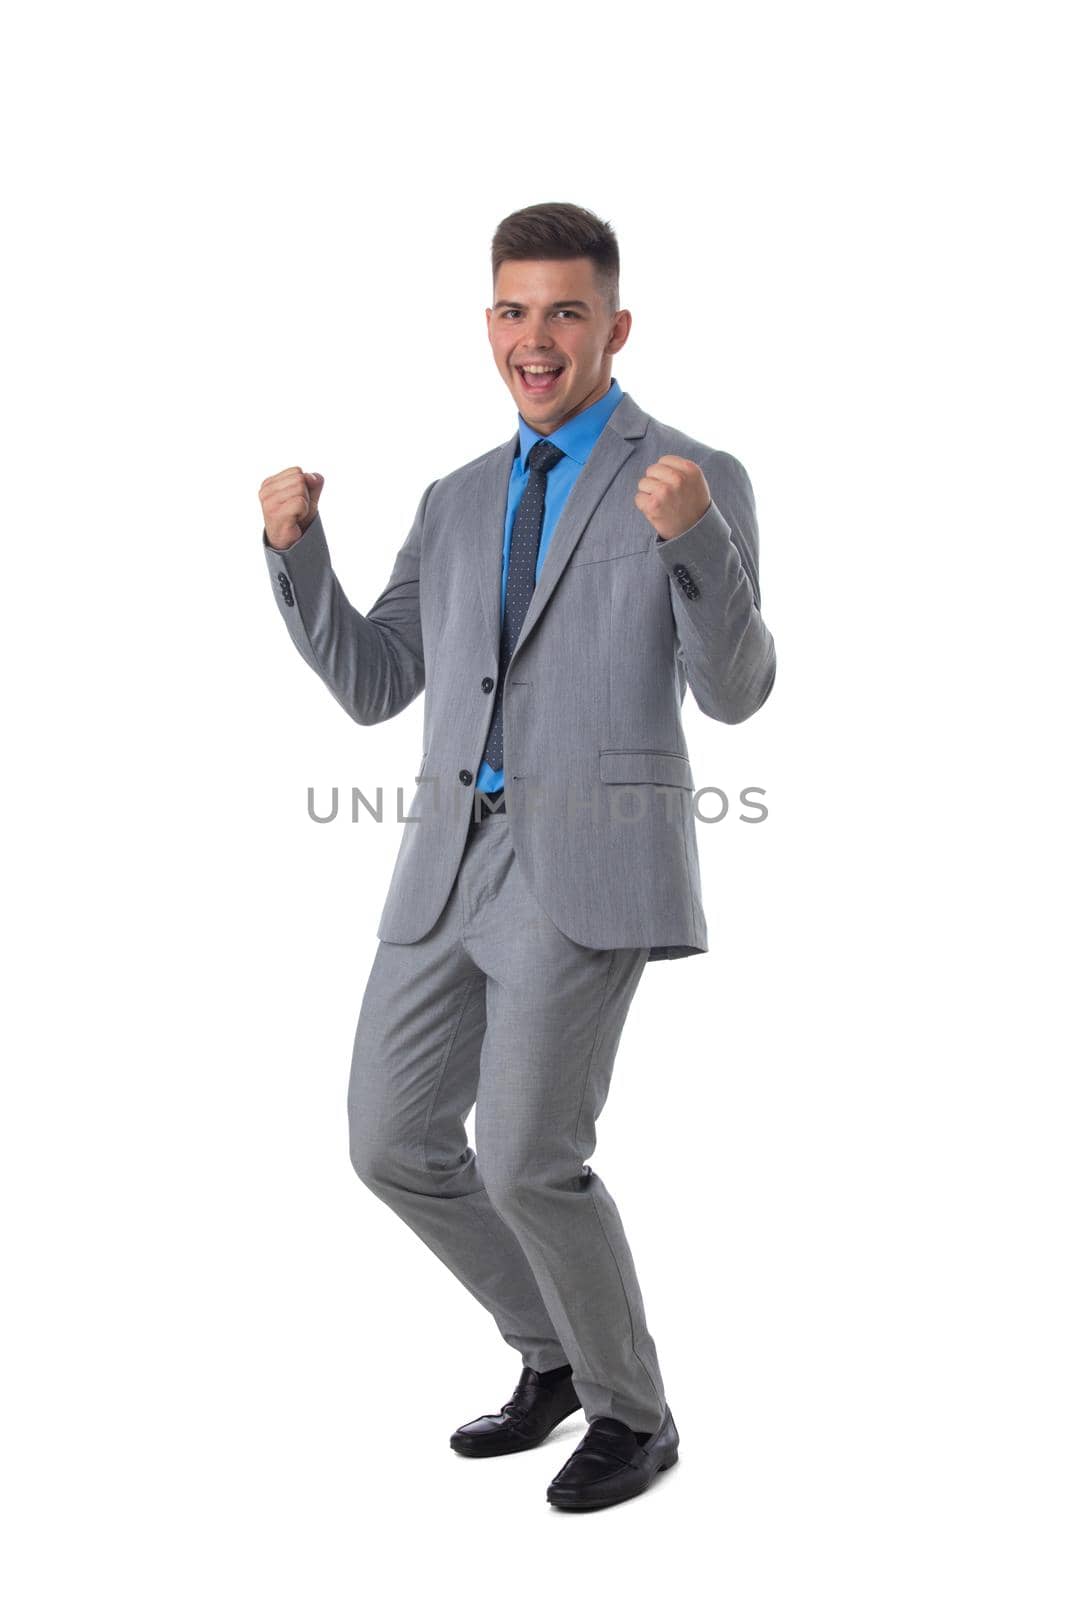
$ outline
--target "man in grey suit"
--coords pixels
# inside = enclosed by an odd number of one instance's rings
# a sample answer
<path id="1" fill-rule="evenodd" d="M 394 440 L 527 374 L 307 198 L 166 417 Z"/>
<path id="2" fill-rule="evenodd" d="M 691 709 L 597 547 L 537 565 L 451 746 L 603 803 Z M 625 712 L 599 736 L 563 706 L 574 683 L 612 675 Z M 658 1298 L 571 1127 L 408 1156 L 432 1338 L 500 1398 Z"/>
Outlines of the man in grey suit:
<path id="1" fill-rule="evenodd" d="M 425 488 L 385 589 L 365 616 L 348 601 L 333 572 L 318 506 L 324 478 L 292 466 L 261 485 L 265 556 L 279 610 L 297 650 L 359 725 L 395 717 L 425 689 L 422 766 L 377 932 L 378 941 L 355 1033 L 348 1101 L 352 1161 L 359 1177 L 409 1225 L 490 1313 L 524 1363 L 514 1393 L 500 1410 L 458 1427 L 450 1444 L 465 1457 L 497 1456 L 540 1444 L 567 1415 L 583 1407 L 587 1431 L 546 1490 L 559 1509 L 601 1508 L 639 1493 L 678 1456 L 678 1438 L 619 1211 L 589 1161 L 622 1027 L 645 964 L 707 950 L 682 703 L 687 687 L 706 716 L 735 724 L 759 709 L 775 681 L 775 645 L 760 613 L 757 522 L 751 484 L 741 462 L 653 419 L 611 377 L 612 360 L 628 339 L 632 314 L 618 305 L 619 250 L 612 227 L 577 205 L 531 205 L 500 222 L 492 242 L 493 302 L 485 316 L 495 362 L 519 410 L 513 437 Z M 465 1120 L 476 1102 L 476 1152 L 467 1146 Z"/>

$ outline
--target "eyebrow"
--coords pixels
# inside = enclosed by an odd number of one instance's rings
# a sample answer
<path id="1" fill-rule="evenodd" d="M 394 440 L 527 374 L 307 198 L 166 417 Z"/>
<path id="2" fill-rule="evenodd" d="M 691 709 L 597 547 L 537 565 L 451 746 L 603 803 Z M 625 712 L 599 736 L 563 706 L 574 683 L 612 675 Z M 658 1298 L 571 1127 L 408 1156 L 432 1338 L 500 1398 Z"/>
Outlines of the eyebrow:
<path id="1" fill-rule="evenodd" d="M 549 309 L 555 309 L 567 307 L 579 307 L 588 312 L 591 309 L 587 303 L 579 299 L 559 300 L 551 303 Z M 510 300 L 499 300 L 493 306 L 494 310 L 507 307 L 526 309 L 525 305 L 521 302 Z"/>

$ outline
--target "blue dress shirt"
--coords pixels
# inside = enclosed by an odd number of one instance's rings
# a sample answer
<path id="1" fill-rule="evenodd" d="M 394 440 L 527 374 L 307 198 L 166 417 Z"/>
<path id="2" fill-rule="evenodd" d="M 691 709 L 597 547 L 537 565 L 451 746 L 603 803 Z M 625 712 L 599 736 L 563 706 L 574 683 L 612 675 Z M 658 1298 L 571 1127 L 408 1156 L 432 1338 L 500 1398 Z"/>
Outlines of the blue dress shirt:
<path id="1" fill-rule="evenodd" d="M 535 571 L 535 581 L 540 575 L 551 537 L 567 498 L 608 419 L 624 394 L 614 377 L 606 394 L 547 436 L 534 431 L 519 413 L 519 450 L 513 463 L 504 524 L 500 615 L 503 620 L 512 529 L 516 511 L 529 479 L 528 456 L 533 446 L 545 437 L 565 453 L 547 475 L 544 520 Z M 504 786 L 504 773 L 483 760 L 476 781 L 477 788 L 490 793 L 498 792 Z"/>

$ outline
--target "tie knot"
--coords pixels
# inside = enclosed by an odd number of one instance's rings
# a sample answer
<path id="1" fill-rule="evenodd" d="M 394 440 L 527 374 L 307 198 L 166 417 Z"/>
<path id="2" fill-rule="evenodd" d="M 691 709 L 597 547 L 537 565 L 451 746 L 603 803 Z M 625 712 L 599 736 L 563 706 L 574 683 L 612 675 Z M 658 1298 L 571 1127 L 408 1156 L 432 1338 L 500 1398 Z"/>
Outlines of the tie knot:
<path id="1" fill-rule="evenodd" d="M 545 440 L 538 443 L 531 449 L 528 459 L 529 470 L 548 471 L 561 460 L 565 452 L 549 441 Z"/>

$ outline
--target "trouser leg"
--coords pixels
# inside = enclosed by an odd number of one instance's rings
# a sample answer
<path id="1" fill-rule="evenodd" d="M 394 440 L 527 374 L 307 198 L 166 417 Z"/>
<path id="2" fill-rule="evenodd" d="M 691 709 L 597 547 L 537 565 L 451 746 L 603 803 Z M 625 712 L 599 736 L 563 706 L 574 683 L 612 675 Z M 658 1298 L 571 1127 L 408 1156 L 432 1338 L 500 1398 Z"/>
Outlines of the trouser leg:
<path id="1" fill-rule="evenodd" d="M 468 1147 L 464 1123 L 475 1100 L 485 1024 L 485 976 L 465 951 L 461 939 L 463 894 L 458 886 L 432 933 L 411 946 L 380 942 L 369 974 L 355 1035 L 348 1098 L 351 1160 L 359 1176 L 427 1245 L 494 1318 L 503 1338 L 537 1371 L 547 1371 L 567 1361 L 522 1245 L 488 1199 L 475 1153 Z"/>
<path id="2" fill-rule="evenodd" d="M 574 1372 L 574 1384 L 587 1416 L 613 1416 L 638 1431 L 655 1431 L 666 1410 L 664 1387 L 631 1252 L 617 1208 L 602 1178 L 587 1165 L 596 1143 L 595 1122 L 605 1103 L 622 1026 L 648 957 L 648 949 L 595 950 L 575 944 L 554 926 L 528 891 L 511 849 L 506 816 L 481 824 L 491 831 L 480 861 L 484 892 L 472 901 L 465 927 L 465 946 L 486 976 L 486 1028 L 478 1087 L 475 1136 L 480 1171 L 492 1203 L 521 1242 L 551 1319 Z"/>

